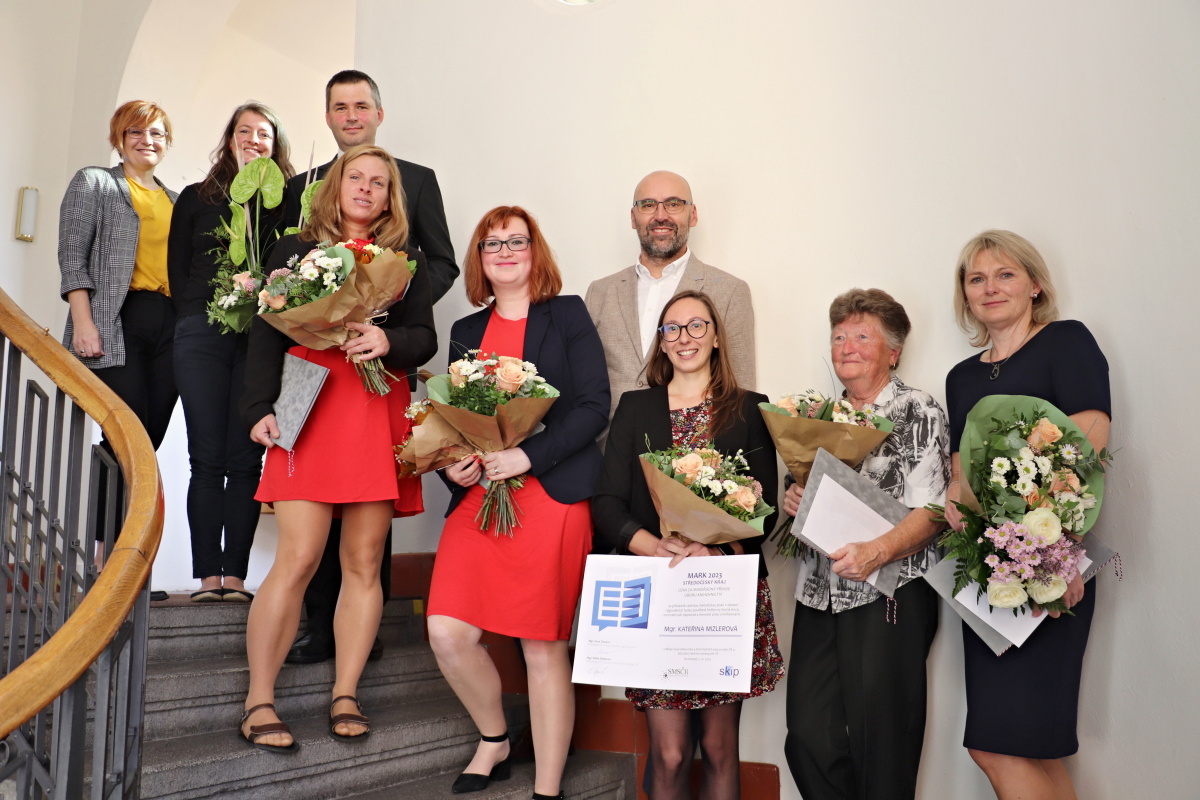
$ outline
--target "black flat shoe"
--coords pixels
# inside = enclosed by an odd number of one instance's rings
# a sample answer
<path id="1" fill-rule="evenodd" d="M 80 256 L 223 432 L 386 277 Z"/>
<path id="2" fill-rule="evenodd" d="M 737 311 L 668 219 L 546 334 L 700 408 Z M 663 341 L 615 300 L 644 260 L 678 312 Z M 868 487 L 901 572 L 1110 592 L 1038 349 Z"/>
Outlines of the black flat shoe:
<path id="1" fill-rule="evenodd" d="M 285 661 L 292 664 L 310 664 L 322 662 L 334 657 L 334 648 L 332 637 L 319 632 L 307 632 L 297 640 L 288 651 Z"/>
<path id="2" fill-rule="evenodd" d="M 222 602 L 232 602 L 246 604 L 251 603 L 253 599 L 253 594 L 243 589 L 224 588 Z"/>
<path id="3" fill-rule="evenodd" d="M 211 602 L 221 602 L 223 601 L 226 590 L 221 587 L 216 589 L 204 589 L 190 594 L 191 601 L 204 603 Z"/>
<path id="4" fill-rule="evenodd" d="M 489 775 L 462 772 L 452 785 L 452 793 L 457 794 L 469 793 L 481 791 L 487 788 L 490 782 L 508 780 L 511 776 L 511 751 L 509 756 L 494 765 Z M 509 737 L 507 731 L 503 734 L 495 737 L 481 736 L 482 741 L 495 743 L 507 741 Z"/>

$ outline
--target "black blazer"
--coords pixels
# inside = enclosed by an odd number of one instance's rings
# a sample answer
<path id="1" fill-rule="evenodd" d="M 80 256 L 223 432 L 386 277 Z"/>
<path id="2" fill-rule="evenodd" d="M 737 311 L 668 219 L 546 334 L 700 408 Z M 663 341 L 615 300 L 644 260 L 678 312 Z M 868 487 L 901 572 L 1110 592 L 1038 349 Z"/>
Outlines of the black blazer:
<path id="1" fill-rule="evenodd" d="M 539 479 L 548 494 L 557 502 L 571 504 L 591 497 L 601 468 L 602 458 L 594 439 L 605 429 L 610 401 L 609 382 L 602 344 L 584 304 L 579 296 L 559 296 L 529 307 L 522 358 L 536 365 L 539 374 L 561 393 L 543 420 L 544 430 L 532 435 L 519 445 L 532 462 L 529 474 Z M 451 333 L 448 362 L 463 358 L 467 350 L 478 348 L 492 313 L 490 307 L 454 322 Z M 447 480 L 452 495 L 447 515 L 454 509 L 467 490 Z"/>
<path id="2" fill-rule="evenodd" d="M 410 229 L 410 247 L 422 250 L 429 264 L 432 302 L 436 303 L 445 295 L 459 274 L 449 233 L 440 189 L 434 170 L 411 162 L 395 159 L 400 175 Z M 284 226 L 297 226 L 301 211 L 301 197 L 308 181 L 308 172 L 302 172 L 289 180 L 286 188 Z M 323 179 L 336 159 L 313 169 L 313 181 Z"/>
<path id="3" fill-rule="evenodd" d="M 430 292 L 430 276 L 423 253 L 416 249 L 408 251 L 408 256 L 417 262 L 417 268 L 403 299 L 389 308 L 386 319 L 380 323 L 391 345 L 388 354 L 382 358 L 384 364 L 393 374 L 402 375 L 413 371 L 436 354 L 437 344 Z M 239 405 L 247 430 L 269 413 L 273 413 L 273 404 L 279 396 L 283 359 L 286 352 L 295 342 L 257 316 L 251 323 L 246 364 L 246 388 Z M 315 245 L 300 241 L 296 234 L 281 238 L 272 252 L 265 269 L 266 273 L 285 266 L 292 256 L 307 254 Z"/>
<path id="4" fill-rule="evenodd" d="M 604 468 L 592 502 L 592 516 L 598 546 L 595 551 L 627 554 L 631 538 L 641 527 L 661 538 L 659 519 L 637 458 L 649 450 L 663 450 L 672 447 L 669 401 L 666 385 L 628 392 L 622 396 L 610 426 L 604 457 Z M 740 419 L 735 417 L 725 431 L 716 436 L 713 446 L 724 454 L 732 454 L 741 449 L 749 465 L 749 474 L 762 484 L 764 500 L 775 507 L 778 482 L 776 451 L 757 404 L 768 400 L 765 395 L 747 391 L 743 396 Z M 760 553 L 763 536 L 741 541 L 747 554 Z M 778 511 L 765 518 L 764 531 L 772 530 Z M 760 575 L 765 576 L 765 562 L 760 560 Z"/>

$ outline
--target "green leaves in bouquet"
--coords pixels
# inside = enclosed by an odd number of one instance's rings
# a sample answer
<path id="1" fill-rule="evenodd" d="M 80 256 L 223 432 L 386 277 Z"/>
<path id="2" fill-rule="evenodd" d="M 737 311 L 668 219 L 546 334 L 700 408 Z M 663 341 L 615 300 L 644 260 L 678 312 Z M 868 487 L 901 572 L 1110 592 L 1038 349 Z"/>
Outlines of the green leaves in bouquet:
<path id="1" fill-rule="evenodd" d="M 290 226 L 285 229 L 283 235 L 289 235 L 299 233 L 304 222 L 310 218 L 311 212 L 312 201 L 318 188 L 323 182 L 323 180 L 311 181 L 305 188 L 301 196 L 301 217 L 296 226 Z M 412 269 L 415 271 L 415 263 Z"/>
<path id="2" fill-rule="evenodd" d="M 236 203 L 229 203 L 232 213 L 230 221 L 226 227 L 229 234 L 229 259 L 234 266 L 241 266 L 245 261 L 247 256 L 246 241 L 246 215 L 242 206 Z"/>
<path id="3" fill-rule="evenodd" d="M 261 156 L 244 165 L 232 182 L 230 188 L 230 196 L 233 201 L 240 204 L 248 203 L 255 194 L 261 192 L 263 206 L 269 209 L 277 207 L 282 201 L 285 184 L 284 176 L 278 165 L 269 156 Z"/>

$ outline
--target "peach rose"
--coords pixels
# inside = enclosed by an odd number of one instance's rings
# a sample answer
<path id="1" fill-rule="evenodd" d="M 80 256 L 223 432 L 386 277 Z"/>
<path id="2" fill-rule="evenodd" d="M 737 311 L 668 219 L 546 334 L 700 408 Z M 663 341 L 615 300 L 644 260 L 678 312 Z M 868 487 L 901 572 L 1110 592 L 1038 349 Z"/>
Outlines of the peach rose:
<path id="1" fill-rule="evenodd" d="M 704 464 L 715 469 L 719 466 L 722 458 L 719 452 L 710 448 L 700 448 L 694 452 L 702 458 Z"/>
<path id="2" fill-rule="evenodd" d="M 529 373 L 524 368 L 523 360 L 505 356 L 498 357 L 498 362 L 495 372 L 496 385 L 501 391 L 510 392 L 517 392 L 529 377 Z"/>
<path id="3" fill-rule="evenodd" d="M 753 512 L 758 503 L 758 499 L 751 487 L 742 486 L 727 496 L 726 501 L 729 505 L 736 508 L 740 508 L 747 512 Z"/>
<path id="4" fill-rule="evenodd" d="M 1060 470 L 1053 473 L 1050 491 L 1056 494 L 1065 491 L 1069 491 L 1078 493 L 1081 487 L 1080 481 L 1077 475 L 1071 470 Z"/>
<path id="5" fill-rule="evenodd" d="M 455 387 L 462 387 L 467 381 L 464 371 L 469 363 L 465 360 L 460 360 L 452 363 L 449 367 L 448 371 L 451 378 L 452 385 Z"/>
<path id="6" fill-rule="evenodd" d="M 697 479 L 701 469 L 705 466 L 703 458 L 697 453 L 693 452 L 679 458 L 673 460 L 671 464 L 673 470 L 679 475 L 683 476 L 685 485 L 691 486 Z"/>
<path id="7" fill-rule="evenodd" d="M 253 293 L 257 286 L 257 281 L 252 277 L 249 271 L 236 274 L 232 276 L 232 280 L 237 287 L 248 294 Z"/>
<path id="8" fill-rule="evenodd" d="M 1033 430 L 1027 438 L 1028 444 L 1033 448 L 1039 448 L 1047 444 L 1052 444 L 1062 438 L 1062 431 L 1046 418 L 1042 417 L 1036 424 Z"/>
<path id="9" fill-rule="evenodd" d="M 258 296 L 260 301 L 264 303 L 270 308 L 274 310 L 280 310 L 286 305 L 287 299 L 286 295 L 270 295 L 266 289 L 260 291 Z"/>
<path id="10" fill-rule="evenodd" d="M 776 405 L 780 408 L 788 412 L 792 416 L 800 416 L 800 415 L 795 402 L 793 396 L 789 395 L 783 397 L 777 401 Z"/>

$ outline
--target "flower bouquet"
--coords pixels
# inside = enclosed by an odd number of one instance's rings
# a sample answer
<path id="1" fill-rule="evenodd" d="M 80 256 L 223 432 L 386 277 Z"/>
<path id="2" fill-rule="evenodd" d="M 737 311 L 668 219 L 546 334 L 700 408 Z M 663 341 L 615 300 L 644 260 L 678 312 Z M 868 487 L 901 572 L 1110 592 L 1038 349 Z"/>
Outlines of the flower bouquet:
<path id="1" fill-rule="evenodd" d="M 404 414 L 412 423 L 411 431 L 403 443 L 393 447 L 399 466 L 398 476 L 402 478 L 420 475 L 447 467 L 476 452 L 459 432 L 434 410 L 432 402 L 426 399 L 412 402 Z"/>
<path id="2" fill-rule="evenodd" d="M 408 259 L 406 254 L 355 241 L 332 244 L 322 243 L 302 257 L 293 255 L 286 267 L 274 270 L 265 280 L 263 288 L 258 292 L 258 314 L 267 322 L 301 345 L 320 350 L 338 346 L 358 335 L 344 327 L 347 322 L 371 323 L 386 316 L 386 310 L 402 297 L 416 269 L 416 262 Z M 362 362 L 357 356 L 349 356 L 368 391 L 382 396 L 391 391 L 387 381 L 396 379 L 377 358 Z"/>
<path id="3" fill-rule="evenodd" d="M 210 283 L 214 288 L 214 295 L 206 307 L 209 324 L 219 324 L 222 333 L 245 333 L 257 309 L 257 293 L 263 281 L 262 266 L 268 244 L 262 235 L 261 209 L 274 209 L 282 202 L 285 180 L 279 167 L 270 157 L 262 156 L 244 165 L 230 185 L 230 221 L 211 233 L 222 244 L 209 253 L 216 259 L 217 271 Z M 251 208 L 255 196 L 260 200 Z"/>
<path id="4" fill-rule="evenodd" d="M 966 524 L 964 531 L 949 531 L 940 541 L 956 561 L 953 592 L 957 594 L 972 583 L 978 585 L 977 598 L 986 592 L 989 606 L 1022 613 L 1031 602 L 1049 610 L 1068 611 L 1061 600 L 1085 550 L 1070 534 L 1081 536 L 1094 526 L 1104 493 L 1104 466 L 1111 458 L 1106 450 L 1097 454 L 1082 431 L 1060 410 L 1040 399 L 1022 396 L 995 395 L 982 399 L 968 415 L 960 449 L 966 482 L 972 492 L 958 505 Z"/>
<path id="5" fill-rule="evenodd" d="M 695 449 L 676 447 L 667 450 L 646 452 L 640 456 L 639 462 L 660 521 L 660 531 L 664 537 L 673 536 L 708 545 L 716 545 L 761 535 L 766 517 L 775 510 L 762 499 L 762 486 L 747 474 L 748 465 L 741 451 L 729 457 L 712 448 Z"/>
<path id="6" fill-rule="evenodd" d="M 827 398 L 816 390 L 782 396 L 776 404 L 760 403 L 759 407 L 776 448 L 794 480 L 801 486 L 805 486 L 819 449 L 824 449 L 851 468 L 855 467 L 884 441 L 893 429 L 893 423 L 882 416 L 855 409 L 848 400 Z M 794 518 L 789 516 L 782 520 L 770 537 L 777 545 L 777 554 L 787 558 L 803 555 L 806 545 L 788 533 Z"/>
<path id="7" fill-rule="evenodd" d="M 426 382 L 430 400 L 438 417 L 457 432 L 474 453 L 496 452 L 516 446 L 533 432 L 560 393 L 537 374 L 535 364 L 506 356 L 485 356 L 480 350 L 471 350 L 461 359 L 450 365 L 448 374 L 434 376 Z M 496 534 L 512 535 L 513 528 L 519 524 L 517 507 L 511 492 L 524 486 L 524 476 L 516 476 L 499 481 L 482 481 L 486 488 L 483 504 L 476 518 L 483 530 L 493 529 Z M 430 417 L 414 430 L 413 442 L 417 443 L 422 428 L 430 424 Z M 412 452 L 415 458 L 430 451 L 414 448 Z"/>

